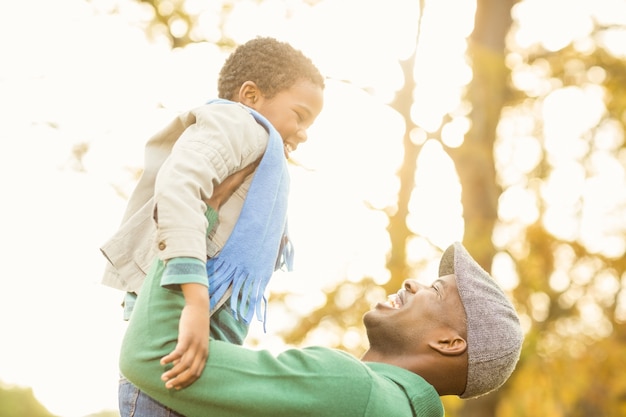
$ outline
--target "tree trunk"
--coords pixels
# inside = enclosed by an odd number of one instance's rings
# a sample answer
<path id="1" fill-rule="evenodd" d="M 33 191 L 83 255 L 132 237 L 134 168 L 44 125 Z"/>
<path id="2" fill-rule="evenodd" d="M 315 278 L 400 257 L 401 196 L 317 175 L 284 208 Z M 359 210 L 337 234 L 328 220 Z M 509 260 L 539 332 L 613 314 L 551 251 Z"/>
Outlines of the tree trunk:
<path id="1" fill-rule="evenodd" d="M 462 145 L 456 149 L 448 149 L 449 154 L 453 160 L 462 185 L 462 196 L 463 214 L 465 225 L 464 244 L 481 266 L 490 271 L 495 249 L 492 242 L 492 234 L 497 218 L 498 199 L 501 191 L 497 183 L 493 153 L 496 131 L 501 111 L 507 99 L 509 72 L 505 64 L 505 38 L 511 26 L 511 9 L 516 0 L 478 0 L 477 4 L 474 29 L 469 41 L 468 54 L 472 62 L 473 80 L 468 87 L 467 98 L 472 105 L 471 126 Z M 500 393 L 496 392 L 464 403 L 459 413 L 460 417 L 486 417 L 495 416 Z"/>
<path id="2" fill-rule="evenodd" d="M 392 277 L 385 285 L 385 290 L 389 293 L 395 292 L 405 278 L 411 274 L 406 261 L 406 250 L 407 240 L 411 233 L 407 226 L 406 221 L 409 211 L 409 203 L 415 184 L 415 173 L 417 169 L 417 161 L 421 147 L 410 140 L 410 131 L 416 126 L 411 122 L 410 110 L 413 99 L 415 84 L 412 74 L 415 58 L 413 54 L 408 60 L 401 62 L 405 80 L 405 85 L 396 95 L 391 105 L 394 109 L 400 113 L 405 121 L 405 131 L 403 139 L 404 156 L 402 164 L 397 174 L 400 179 L 400 186 L 398 194 L 397 207 L 396 212 L 389 216 L 389 224 L 387 229 L 391 240 L 391 249 L 386 266 Z"/>

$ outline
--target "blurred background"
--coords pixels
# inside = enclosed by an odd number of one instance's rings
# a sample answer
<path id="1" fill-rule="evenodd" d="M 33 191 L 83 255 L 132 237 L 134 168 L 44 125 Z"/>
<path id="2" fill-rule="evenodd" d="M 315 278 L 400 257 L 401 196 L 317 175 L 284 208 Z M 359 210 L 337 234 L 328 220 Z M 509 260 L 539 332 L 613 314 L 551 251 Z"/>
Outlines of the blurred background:
<path id="1" fill-rule="evenodd" d="M 497 392 L 473 401 L 443 398 L 448 417 L 511 417 L 537 415 L 556 417 L 626 416 L 626 377 L 624 371 L 626 340 L 626 1 L 622 0 L 212 0 L 3 0 L 0 18 L 0 139 L 5 146 L 0 155 L 2 270 L 0 281 L 0 417 L 117 417 L 117 355 L 124 329 L 120 293 L 99 284 L 104 261 L 98 249 L 118 225 L 126 199 L 141 173 L 144 141 L 179 113 L 216 96 L 217 71 L 235 46 L 259 35 L 287 41 L 313 59 L 327 79 L 324 109 L 291 166 L 290 230 L 296 246 L 295 272 L 278 272 L 270 286 L 267 332 L 254 323 L 247 345 L 277 351 L 286 347 L 316 344 L 341 348 L 360 356 L 367 347 L 360 317 L 410 276 L 426 282 L 436 279 L 439 256 L 449 244 L 458 239 L 511 295 L 521 316 L 526 336 L 522 357 L 512 378 Z"/>

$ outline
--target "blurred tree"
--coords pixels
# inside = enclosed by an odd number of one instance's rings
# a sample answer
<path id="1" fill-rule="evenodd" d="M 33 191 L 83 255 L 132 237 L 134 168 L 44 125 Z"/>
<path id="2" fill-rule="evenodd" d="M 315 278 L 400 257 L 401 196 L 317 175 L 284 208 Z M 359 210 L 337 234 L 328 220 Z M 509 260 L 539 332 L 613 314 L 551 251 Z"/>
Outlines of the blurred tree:
<path id="1" fill-rule="evenodd" d="M 501 192 L 496 176 L 493 147 L 496 140 L 496 131 L 501 112 L 509 96 L 509 70 L 505 64 L 506 47 L 505 38 L 512 24 L 511 9 L 516 0 L 477 0 L 476 7 L 474 29 L 470 36 L 467 54 L 471 63 L 473 78 L 468 86 L 465 99 L 470 103 L 471 110 L 469 116 L 471 126 L 462 145 L 457 148 L 446 148 L 453 161 L 461 184 L 461 197 L 465 227 L 463 243 L 485 270 L 491 271 L 492 260 L 496 252 L 492 239 L 494 228 L 498 218 L 498 202 Z M 498 403 L 507 396 L 506 385 L 503 389 L 463 404 L 458 416 L 467 417 L 484 417 L 495 416 Z"/>
<path id="2" fill-rule="evenodd" d="M 531 124 L 500 140 L 498 147 L 511 147 L 526 136 L 538 141 L 542 147 L 540 158 L 520 182 L 504 179 L 505 191 L 520 187 L 537 203 L 537 217 L 525 225 L 500 219 L 503 246 L 515 261 L 520 281 L 513 294 L 530 325 L 522 360 L 511 384 L 516 400 L 499 406 L 503 416 L 521 416 L 529 413 L 556 416 L 617 416 L 626 414 L 626 379 L 617 369 L 622 369 L 626 342 L 626 258 L 624 254 L 626 231 L 624 211 L 626 207 L 625 148 L 624 139 L 626 107 L 626 61 L 613 53 L 605 41 L 616 31 L 624 31 L 626 24 L 622 19 L 621 24 L 601 25 L 597 21 L 588 35 L 553 52 L 538 44 L 522 47 L 511 41 L 513 83 L 517 88 L 500 125 L 519 124 L 521 120 L 532 120 Z M 560 93 L 588 93 L 582 102 L 558 110 L 565 116 L 565 122 L 556 133 L 537 109 L 549 107 L 551 99 Z M 601 95 L 601 111 L 587 124 L 579 120 L 589 117 L 590 109 L 583 105 L 594 97 L 590 92 Z M 571 202 L 569 208 L 556 198 L 562 186 L 570 189 L 561 196 Z M 519 79 L 531 73 L 531 83 Z M 555 137 L 566 145 L 555 147 Z M 563 222 L 560 227 L 553 225 L 557 217 Z"/>
<path id="3" fill-rule="evenodd" d="M 218 45 L 229 47 L 235 46 L 235 42 L 223 36 L 224 32 L 221 27 L 215 33 L 219 34 L 219 38 L 215 39 L 207 39 L 203 34 L 198 33 L 199 19 L 202 13 L 202 8 L 191 9 L 185 0 L 134 0 L 147 8 L 147 33 L 149 37 L 165 36 L 170 42 L 172 48 L 183 47 L 193 42 L 211 41 Z M 220 3 L 219 11 L 221 18 L 216 20 L 216 24 L 222 24 L 227 20 L 227 16 L 232 7 L 232 0 L 225 0 Z M 207 4 L 205 8 L 215 9 Z"/>
<path id="4" fill-rule="evenodd" d="M 0 383 L 0 417 L 55 417 L 34 397 L 32 389 L 14 386 L 7 386 Z"/>

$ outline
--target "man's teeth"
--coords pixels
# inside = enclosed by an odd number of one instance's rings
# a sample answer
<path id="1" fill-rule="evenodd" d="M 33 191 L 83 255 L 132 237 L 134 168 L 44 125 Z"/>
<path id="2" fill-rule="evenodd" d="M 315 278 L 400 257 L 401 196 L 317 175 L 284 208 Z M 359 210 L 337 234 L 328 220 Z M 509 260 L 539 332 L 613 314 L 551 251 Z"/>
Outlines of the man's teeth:
<path id="1" fill-rule="evenodd" d="M 285 144 L 285 146 L 284 146 L 287 152 L 289 153 L 293 151 L 293 147 L 289 144 Z"/>
<path id="2" fill-rule="evenodd" d="M 402 303 L 400 297 L 396 294 L 392 294 L 388 296 L 387 303 L 390 307 L 398 309 L 402 306 Z"/>

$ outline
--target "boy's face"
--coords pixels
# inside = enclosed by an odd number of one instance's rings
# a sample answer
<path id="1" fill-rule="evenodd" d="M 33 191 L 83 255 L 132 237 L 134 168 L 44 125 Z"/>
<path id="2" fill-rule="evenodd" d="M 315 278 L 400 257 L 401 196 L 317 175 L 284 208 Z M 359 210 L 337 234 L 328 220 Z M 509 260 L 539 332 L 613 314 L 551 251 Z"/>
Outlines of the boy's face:
<path id="1" fill-rule="evenodd" d="M 299 144 L 307 140 L 307 130 L 315 120 L 323 108 L 323 92 L 322 88 L 308 80 L 303 79 L 298 81 L 290 88 L 279 92 L 270 98 L 265 97 L 253 82 L 249 81 L 243 84 L 239 94 L 241 102 L 254 109 L 267 118 L 281 135 L 284 145 L 285 156 L 289 159 L 289 153 L 295 150 Z"/>

